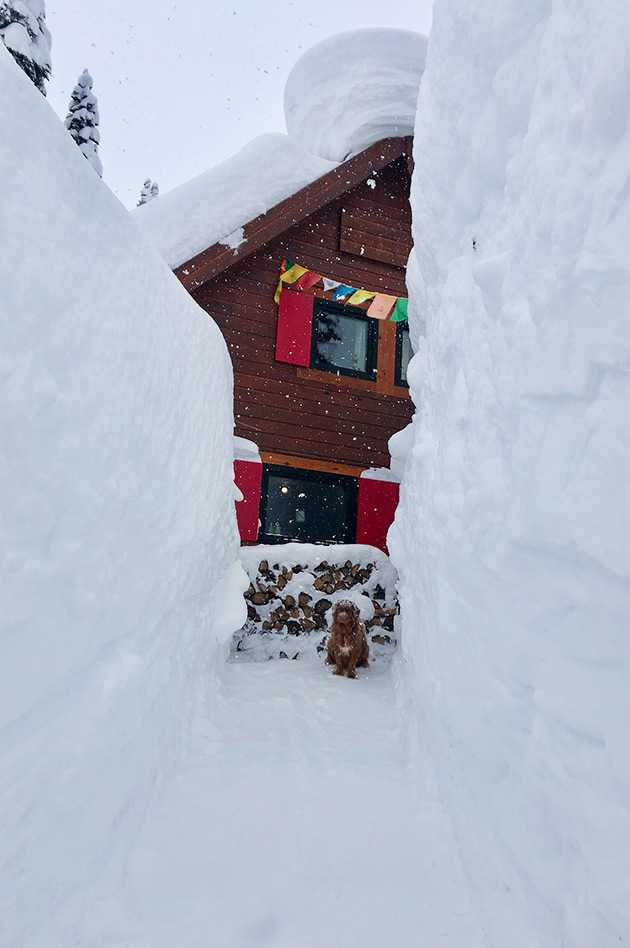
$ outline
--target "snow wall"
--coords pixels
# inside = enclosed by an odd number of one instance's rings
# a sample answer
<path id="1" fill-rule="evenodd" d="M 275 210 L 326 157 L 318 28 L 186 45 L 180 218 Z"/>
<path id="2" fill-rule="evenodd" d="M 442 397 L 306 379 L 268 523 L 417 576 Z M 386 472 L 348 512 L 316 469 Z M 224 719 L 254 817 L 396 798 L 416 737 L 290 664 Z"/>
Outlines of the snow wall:
<path id="1" fill-rule="evenodd" d="M 630 612 L 630 425 L 630 133 L 630 6 L 626 0 L 587 0 L 583 3 L 509 0 L 438 0 L 418 107 L 412 196 L 415 248 L 408 267 L 414 356 L 408 373 L 417 410 L 399 509 L 388 543 L 402 578 L 403 646 L 412 664 L 423 738 L 428 742 L 467 868 L 483 909 L 491 948 L 608 948 L 630 943 L 630 765 L 627 730 L 630 708 L 628 616 Z"/>
<path id="2" fill-rule="evenodd" d="M 0 767 L 2 809 L 0 911 L 1 945 L 68 946 L 91 931 L 107 930 L 107 905 L 74 928 L 81 904 L 71 907 L 74 890 L 83 890 L 130 845 L 150 794 L 172 770 L 201 688 L 194 686 L 200 674 L 228 655 L 230 635 L 245 619 L 240 566 L 234 567 L 238 546 L 232 489 L 232 390 L 229 358 L 219 330 L 183 290 L 156 253 L 144 247 L 126 211 L 96 175 L 45 100 L 0 45 L 0 184 L 3 222 L 0 261 Z M 233 617 L 215 615 L 214 590 L 224 571 L 222 614 L 234 603 Z"/>

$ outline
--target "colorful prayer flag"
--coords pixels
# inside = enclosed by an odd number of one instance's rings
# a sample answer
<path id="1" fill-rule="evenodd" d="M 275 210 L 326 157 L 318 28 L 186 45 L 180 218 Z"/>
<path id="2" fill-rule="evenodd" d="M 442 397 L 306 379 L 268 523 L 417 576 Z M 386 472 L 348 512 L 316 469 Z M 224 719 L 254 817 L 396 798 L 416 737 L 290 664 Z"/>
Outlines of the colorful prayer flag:
<path id="1" fill-rule="evenodd" d="M 280 279 L 277 286 L 276 290 L 274 294 L 274 302 L 279 303 L 281 293 L 283 288 L 283 284 L 282 279 Z"/>
<path id="2" fill-rule="evenodd" d="M 367 310 L 367 315 L 373 318 L 384 320 L 389 317 L 396 302 L 396 297 L 381 294 L 377 294 Z"/>
<path id="3" fill-rule="evenodd" d="M 299 278 L 308 272 L 306 268 L 294 263 L 291 267 L 281 274 L 281 280 L 289 284 L 295 283 Z"/>
<path id="4" fill-rule="evenodd" d="M 359 305 L 371 299 L 376 295 L 374 292 L 366 291 L 361 289 L 357 289 L 353 294 L 347 301 L 349 305 Z"/>
<path id="5" fill-rule="evenodd" d="M 340 284 L 336 290 L 333 296 L 333 300 L 343 300 L 349 295 L 355 292 L 357 288 L 341 284 Z"/>
<path id="6" fill-rule="evenodd" d="M 408 319 L 408 299 L 402 298 L 398 298 L 392 315 L 391 320 L 395 322 L 400 322 Z"/>
<path id="7" fill-rule="evenodd" d="M 322 280 L 322 276 L 311 271 L 308 271 L 300 277 L 294 284 L 296 289 L 303 291 L 307 290 Z"/>
<path id="8" fill-rule="evenodd" d="M 332 280 L 324 277 L 323 280 L 324 288 L 324 292 L 326 292 L 337 289 L 341 285 L 339 281 Z"/>

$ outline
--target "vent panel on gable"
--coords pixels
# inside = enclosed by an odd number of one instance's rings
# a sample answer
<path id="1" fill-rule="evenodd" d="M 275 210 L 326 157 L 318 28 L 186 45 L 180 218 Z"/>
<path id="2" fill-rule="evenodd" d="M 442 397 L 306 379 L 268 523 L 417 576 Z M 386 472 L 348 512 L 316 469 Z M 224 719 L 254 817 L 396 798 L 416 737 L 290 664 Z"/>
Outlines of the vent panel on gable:
<path id="1" fill-rule="evenodd" d="M 407 260 L 412 247 L 411 228 L 381 216 L 375 211 L 369 212 L 355 208 L 341 210 L 341 217 L 339 247 L 341 251 L 403 268 L 407 266 Z"/>

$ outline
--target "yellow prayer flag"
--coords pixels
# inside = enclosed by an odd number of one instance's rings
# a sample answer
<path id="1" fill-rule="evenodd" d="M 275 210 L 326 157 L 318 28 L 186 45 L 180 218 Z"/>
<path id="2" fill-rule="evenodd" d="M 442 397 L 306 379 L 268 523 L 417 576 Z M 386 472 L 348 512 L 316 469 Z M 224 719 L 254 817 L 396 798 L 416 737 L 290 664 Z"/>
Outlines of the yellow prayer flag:
<path id="1" fill-rule="evenodd" d="M 353 305 L 359 305 L 364 302 L 368 300 L 373 298 L 376 294 L 373 292 L 357 289 L 346 301 L 347 303 Z"/>
<path id="2" fill-rule="evenodd" d="M 367 315 L 371 317 L 383 320 L 388 318 L 396 302 L 397 297 L 381 294 L 377 294 L 375 298 L 367 310 Z"/>
<path id="3" fill-rule="evenodd" d="M 303 275 L 308 272 L 307 269 L 295 263 L 290 269 L 281 274 L 280 280 L 286 283 L 291 284 L 295 282 Z"/>
<path id="4" fill-rule="evenodd" d="M 276 290 L 274 294 L 274 302 L 279 303 L 280 295 L 283 288 L 283 286 L 282 279 L 280 279 L 277 286 Z"/>

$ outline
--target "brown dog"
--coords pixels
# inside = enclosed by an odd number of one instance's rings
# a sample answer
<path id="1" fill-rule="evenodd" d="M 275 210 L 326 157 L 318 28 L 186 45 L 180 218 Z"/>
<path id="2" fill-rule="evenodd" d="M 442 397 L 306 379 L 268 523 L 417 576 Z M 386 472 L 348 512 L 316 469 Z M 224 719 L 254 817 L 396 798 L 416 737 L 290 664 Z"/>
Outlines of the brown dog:
<path id="1" fill-rule="evenodd" d="M 327 650 L 326 664 L 335 665 L 333 675 L 343 675 L 346 670 L 348 678 L 356 678 L 356 667 L 369 667 L 369 649 L 365 629 L 359 618 L 359 608 L 349 600 L 340 600 L 334 605 L 332 614 L 333 618 Z"/>

